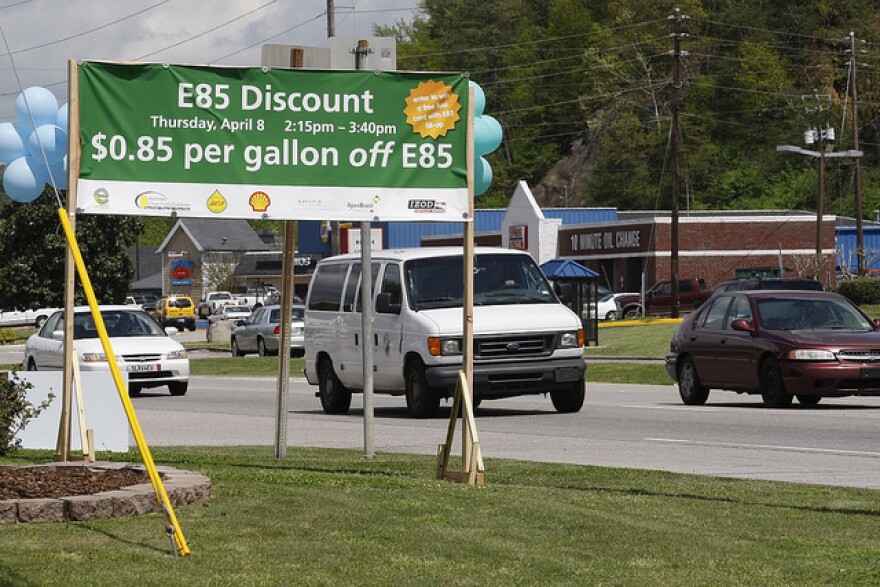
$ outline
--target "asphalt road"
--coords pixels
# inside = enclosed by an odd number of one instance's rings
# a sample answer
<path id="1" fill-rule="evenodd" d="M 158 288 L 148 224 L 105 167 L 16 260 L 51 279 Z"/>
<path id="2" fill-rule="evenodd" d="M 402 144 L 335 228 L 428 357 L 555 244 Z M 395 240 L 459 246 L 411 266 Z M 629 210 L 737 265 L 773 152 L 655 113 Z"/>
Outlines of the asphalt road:
<path id="1" fill-rule="evenodd" d="M 584 408 L 579 414 L 557 414 L 546 397 L 525 397 L 486 402 L 477 410 L 477 426 L 484 457 L 661 470 L 727 477 L 762 479 L 880 489 L 880 398 L 853 398 L 824 399 L 814 408 L 765 409 L 758 396 L 741 396 L 728 392 L 713 391 L 706 406 L 682 406 L 675 387 L 590 383 Z M 275 445 L 276 381 L 266 378 L 193 377 L 186 397 L 172 398 L 164 387 L 147 391 L 133 402 L 148 443 L 152 445 Z M 355 395 L 349 415 L 324 415 L 313 388 L 301 379 L 292 379 L 288 404 L 288 445 L 364 449 L 361 395 Z M 450 407 L 443 407 L 441 418 L 414 421 L 406 414 L 404 398 L 375 397 L 375 451 L 432 454 L 445 439 Z M 24 347 L 0 347 L 0 364 L 20 362 Z M 180 334 L 182 340 L 204 340 L 204 331 Z"/>
<path id="2" fill-rule="evenodd" d="M 740 396 L 727 392 L 712 392 L 706 406 L 692 407 L 682 405 L 673 386 L 589 384 L 586 407 L 579 414 L 557 414 L 546 397 L 525 397 L 486 402 L 477 410 L 477 428 L 484 457 L 661 470 L 727 477 L 777 480 L 880 489 L 880 398 L 825 399 L 815 408 L 766 409 L 758 396 Z M 187 396 L 172 399 L 163 388 L 148 391 L 133 401 L 148 443 L 155 445 L 274 445 L 276 392 L 274 380 L 194 377 Z M 361 395 L 356 395 L 349 415 L 324 415 L 312 388 L 301 379 L 292 379 L 288 407 L 288 445 L 364 449 Z M 450 407 L 444 407 L 440 418 L 416 421 L 406 415 L 404 398 L 375 397 L 375 451 L 433 454 L 445 437 Z"/>

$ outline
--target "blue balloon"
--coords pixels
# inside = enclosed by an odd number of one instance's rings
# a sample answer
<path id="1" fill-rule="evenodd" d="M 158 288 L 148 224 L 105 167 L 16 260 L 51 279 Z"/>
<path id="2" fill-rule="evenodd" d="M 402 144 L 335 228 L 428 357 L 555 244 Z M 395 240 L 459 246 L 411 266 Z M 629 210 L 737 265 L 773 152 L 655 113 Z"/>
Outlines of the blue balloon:
<path id="1" fill-rule="evenodd" d="M 503 136 L 503 131 L 501 126 L 495 118 L 486 115 L 475 118 L 474 123 L 474 147 L 476 155 L 483 155 L 488 154 L 496 150 L 501 143 Z"/>
<path id="2" fill-rule="evenodd" d="M 51 185 L 54 179 L 54 187 L 60 190 L 67 189 L 68 183 L 67 169 L 68 161 L 68 157 L 64 156 L 61 160 L 54 163 L 50 163 L 49 169 L 51 173 L 47 182 Z"/>
<path id="3" fill-rule="evenodd" d="M 474 163 L 474 194 L 477 196 L 486 192 L 491 184 L 493 177 L 492 168 L 488 161 L 483 157 L 478 157 Z"/>
<path id="4" fill-rule="evenodd" d="M 48 170 L 31 157 L 18 157 L 7 166 L 3 178 L 3 184 L 4 190 L 10 198 L 17 202 L 24 203 L 33 201 L 44 191 Z"/>
<path id="5" fill-rule="evenodd" d="M 20 136 L 23 143 L 24 149 L 23 155 L 27 155 L 30 154 L 30 148 L 29 144 L 30 136 L 35 132 L 36 128 L 32 125 L 30 121 L 16 121 L 13 125 Z"/>
<path id="6" fill-rule="evenodd" d="M 33 123 L 37 126 L 48 123 L 55 124 L 58 112 L 58 101 L 54 94 L 46 88 L 33 86 L 26 89 L 16 98 L 15 109 L 16 117 L 19 122 L 30 122 L 33 118 Z"/>
<path id="7" fill-rule="evenodd" d="M 50 165 L 62 159 L 67 153 L 67 135 L 61 128 L 53 124 L 46 124 L 38 127 L 31 135 L 29 139 L 29 151 L 32 156 L 41 160 L 44 158 Z"/>
<path id="8" fill-rule="evenodd" d="M 58 109 L 56 117 L 55 124 L 59 127 L 66 133 L 68 133 L 68 104 L 66 103 Z"/>
<path id="9" fill-rule="evenodd" d="M 485 94 L 481 87 L 476 83 L 470 80 L 469 81 L 469 87 L 473 89 L 474 95 L 473 111 L 476 118 L 483 114 L 485 106 Z"/>
<path id="10" fill-rule="evenodd" d="M 26 147 L 20 135 L 14 125 L 10 122 L 4 122 L 0 124 L 0 163 L 8 164 L 15 159 L 25 154 Z"/>

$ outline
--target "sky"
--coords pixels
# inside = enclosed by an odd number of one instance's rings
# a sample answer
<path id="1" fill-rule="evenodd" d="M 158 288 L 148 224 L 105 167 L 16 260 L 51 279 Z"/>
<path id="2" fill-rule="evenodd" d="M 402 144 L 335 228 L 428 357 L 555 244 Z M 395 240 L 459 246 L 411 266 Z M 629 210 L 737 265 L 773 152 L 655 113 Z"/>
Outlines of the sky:
<path id="1" fill-rule="evenodd" d="M 70 59 L 254 66 L 260 66 L 261 49 L 264 44 L 283 44 L 326 47 L 328 34 L 327 0 L 0 0 L 0 121 L 15 121 L 14 102 L 22 89 L 33 86 L 45 87 L 53 92 L 61 105 L 67 102 L 67 64 Z M 400 20 L 410 21 L 420 0 L 334 0 L 335 37 L 365 38 L 371 36 L 372 24 L 392 24 Z"/>

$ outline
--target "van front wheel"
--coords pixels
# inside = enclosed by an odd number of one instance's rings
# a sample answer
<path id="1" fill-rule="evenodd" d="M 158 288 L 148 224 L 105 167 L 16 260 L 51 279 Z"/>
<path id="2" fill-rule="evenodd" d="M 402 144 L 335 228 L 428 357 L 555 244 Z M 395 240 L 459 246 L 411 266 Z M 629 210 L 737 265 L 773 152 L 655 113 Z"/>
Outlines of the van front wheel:
<path id="1" fill-rule="evenodd" d="M 424 367 L 420 362 L 412 362 L 407 366 L 406 375 L 406 399 L 408 412 L 414 418 L 427 418 L 435 416 L 439 410 L 440 394 L 437 390 L 429 386 L 425 376 Z"/>
<path id="2" fill-rule="evenodd" d="M 328 414 L 343 414 L 347 413 L 350 407 L 352 396 L 350 391 L 344 387 L 344 386 L 335 374 L 332 364 L 328 359 L 320 363 L 319 372 L 319 390 L 320 398 L 323 410 Z"/>
<path id="3" fill-rule="evenodd" d="M 581 410 L 585 400 L 586 385 L 584 380 L 574 383 L 571 389 L 567 390 L 556 390 L 550 392 L 551 400 L 554 407 L 559 413 L 575 413 Z"/>

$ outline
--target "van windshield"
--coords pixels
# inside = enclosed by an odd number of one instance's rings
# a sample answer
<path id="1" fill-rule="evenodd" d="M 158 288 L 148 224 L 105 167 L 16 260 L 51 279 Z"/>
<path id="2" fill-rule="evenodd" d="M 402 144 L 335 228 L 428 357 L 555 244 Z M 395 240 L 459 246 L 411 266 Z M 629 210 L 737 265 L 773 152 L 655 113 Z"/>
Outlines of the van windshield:
<path id="1" fill-rule="evenodd" d="M 545 277 L 533 260 L 527 255 L 493 254 L 476 255 L 474 267 L 474 305 L 489 305 L 557 303 L 557 299 Z M 404 266 L 405 282 L 412 310 L 420 310 L 462 306 L 463 288 L 462 270 L 463 262 L 461 257 L 441 257 L 410 260 Z"/>

